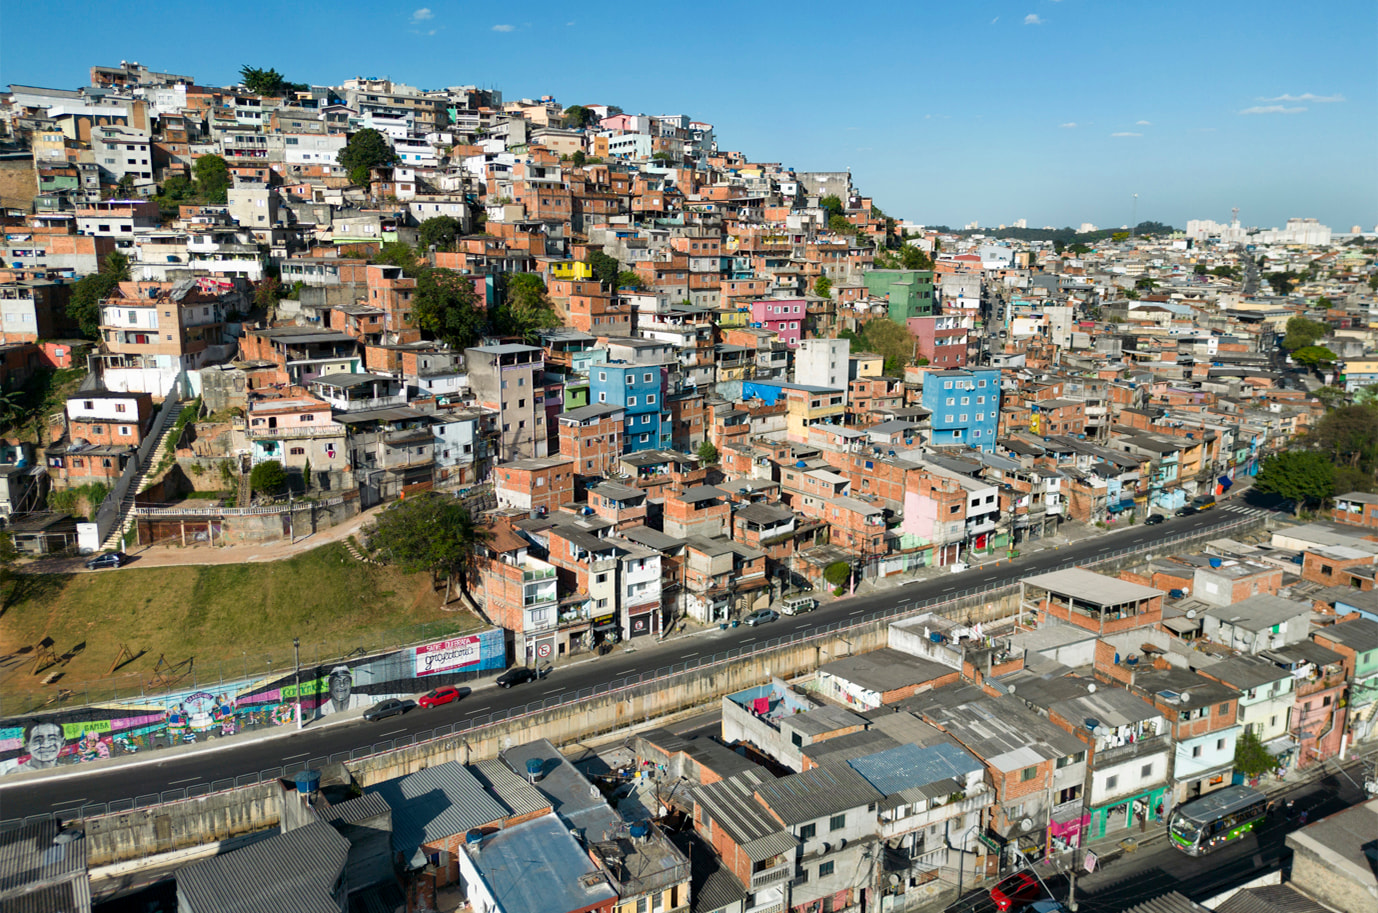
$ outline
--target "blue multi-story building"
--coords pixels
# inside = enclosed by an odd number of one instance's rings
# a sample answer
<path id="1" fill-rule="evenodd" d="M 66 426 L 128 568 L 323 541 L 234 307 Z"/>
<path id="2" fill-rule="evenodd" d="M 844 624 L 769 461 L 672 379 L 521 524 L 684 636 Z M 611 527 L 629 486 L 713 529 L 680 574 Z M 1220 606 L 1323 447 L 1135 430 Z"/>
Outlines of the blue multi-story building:
<path id="1" fill-rule="evenodd" d="M 923 377 L 922 406 L 930 411 L 931 440 L 933 444 L 964 444 L 986 451 L 993 451 L 996 442 L 1000 405 L 1000 369 L 977 368 L 927 372 Z"/>
<path id="2" fill-rule="evenodd" d="M 665 397 L 668 374 L 663 365 L 640 365 L 624 362 L 590 365 L 590 403 L 605 403 L 623 407 L 626 413 L 623 436 L 623 451 L 628 453 L 645 450 L 670 448 L 672 440 L 672 428 Z"/>

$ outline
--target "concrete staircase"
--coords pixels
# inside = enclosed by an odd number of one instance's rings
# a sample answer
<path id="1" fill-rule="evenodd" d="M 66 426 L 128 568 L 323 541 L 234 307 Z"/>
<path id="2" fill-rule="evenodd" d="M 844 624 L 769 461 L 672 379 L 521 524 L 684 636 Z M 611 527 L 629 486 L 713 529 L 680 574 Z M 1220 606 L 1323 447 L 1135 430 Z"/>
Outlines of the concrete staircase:
<path id="1" fill-rule="evenodd" d="M 250 473 L 241 463 L 237 492 L 236 505 L 239 509 L 249 507 L 251 503 L 252 493 L 250 478 Z"/>
<path id="2" fill-rule="evenodd" d="M 157 436 L 156 444 L 149 454 L 148 460 L 136 473 L 128 490 L 119 507 L 119 519 L 102 545 L 105 550 L 118 550 L 123 548 L 124 535 L 132 525 L 132 510 L 135 504 L 137 495 L 150 480 L 149 476 L 155 467 L 159 465 L 166 450 L 167 444 L 175 430 L 177 418 L 181 411 L 180 405 L 168 411 L 163 421 L 152 433 Z"/>

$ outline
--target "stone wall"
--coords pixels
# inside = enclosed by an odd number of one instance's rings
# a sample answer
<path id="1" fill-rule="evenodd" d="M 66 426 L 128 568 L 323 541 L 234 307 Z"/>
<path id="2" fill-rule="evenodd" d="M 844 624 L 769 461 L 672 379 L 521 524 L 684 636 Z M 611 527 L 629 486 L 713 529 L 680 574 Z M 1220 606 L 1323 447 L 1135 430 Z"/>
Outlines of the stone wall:
<path id="1" fill-rule="evenodd" d="M 84 821 L 89 866 L 94 867 L 189 848 L 278 826 L 281 816 L 283 787 L 277 780 L 197 798 L 88 819 Z"/>

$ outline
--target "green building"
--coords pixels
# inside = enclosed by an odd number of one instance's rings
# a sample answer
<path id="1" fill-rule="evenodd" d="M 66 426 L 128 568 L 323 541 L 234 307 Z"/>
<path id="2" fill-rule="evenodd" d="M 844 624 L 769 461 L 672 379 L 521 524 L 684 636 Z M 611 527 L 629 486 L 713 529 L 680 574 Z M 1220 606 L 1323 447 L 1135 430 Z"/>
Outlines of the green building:
<path id="1" fill-rule="evenodd" d="M 903 327 L 910 317 L 929 316 L 935 314 L 933 286 L 934 276 L 933 271 L 899 270 L 872 270 L 862 274 L 869 295 L 888 299 L 888 317 Z"/>

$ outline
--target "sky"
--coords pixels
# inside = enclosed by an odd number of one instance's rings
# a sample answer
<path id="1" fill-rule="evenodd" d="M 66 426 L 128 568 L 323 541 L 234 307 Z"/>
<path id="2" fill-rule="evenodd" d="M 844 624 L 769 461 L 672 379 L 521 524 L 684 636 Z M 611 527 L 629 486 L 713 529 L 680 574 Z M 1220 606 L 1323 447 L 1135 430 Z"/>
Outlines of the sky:
<path id="1" fill-rule="evenodd" d="M 675 4 L 571 3 L 475 4 L 438 0 L 212 4 L 69 0 L 61 5 L 8 2 L 0 32 L 0 82 L 68 88 L 86 84 L 90 65 L 135 60 L 156 70 L 193 76 L 202 85 L 232 85 L 241 65 L 276 68 L 291 81 L 333 85 L 353 76 L 386 77 L 424 89 L 469 84 L 501 89 L 506 99 L 552 95 L 564 105 L 605 103 L 648 114 L 687 114 L 713 124 L 720 147 L 801 170 L 851 170 L 854 185 L 891 216 L 930 225 L 995 225 L 1025 218 L 1030 227 L 1160 221 L 1181 227 L 1193 217 L 1228 221 L 1235 206 L 1244 225 L 1279 227 L 1290 217 L 1315 217 L 1338 231 L 1378 225 L 1378 7 L 1372 0 L 1129 3 L 1118 0 L 912 0 L 886 3 L 780 2 Z"/>

